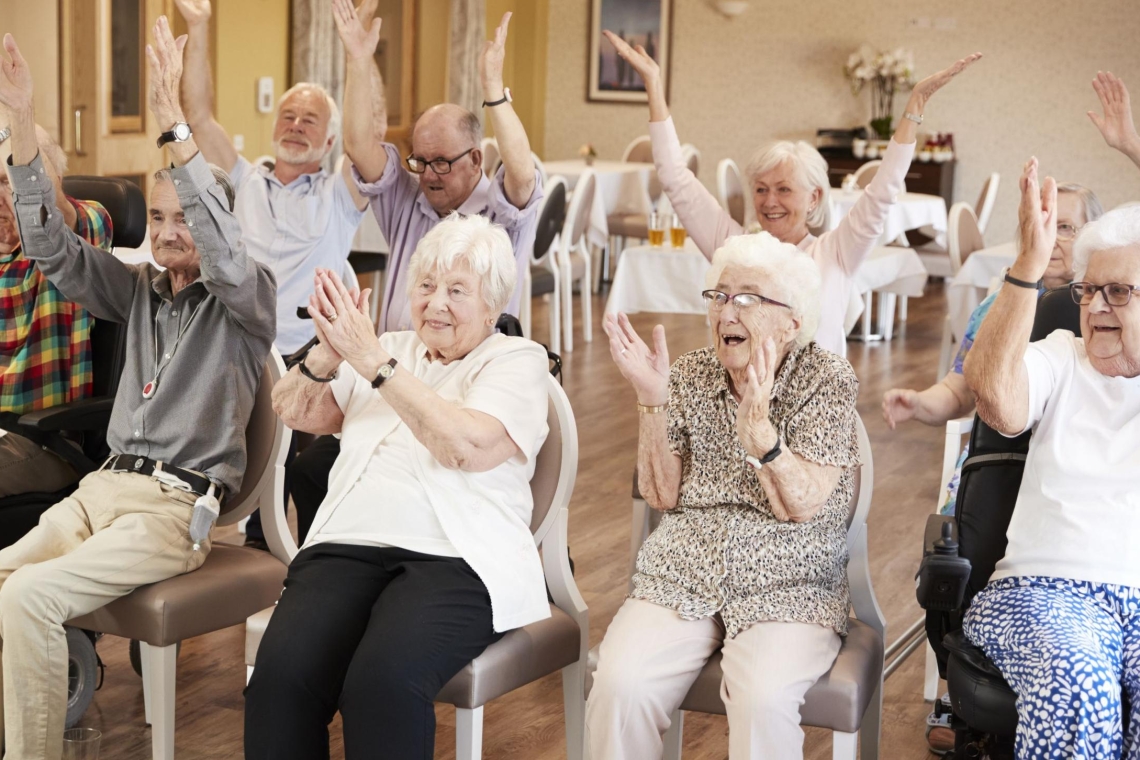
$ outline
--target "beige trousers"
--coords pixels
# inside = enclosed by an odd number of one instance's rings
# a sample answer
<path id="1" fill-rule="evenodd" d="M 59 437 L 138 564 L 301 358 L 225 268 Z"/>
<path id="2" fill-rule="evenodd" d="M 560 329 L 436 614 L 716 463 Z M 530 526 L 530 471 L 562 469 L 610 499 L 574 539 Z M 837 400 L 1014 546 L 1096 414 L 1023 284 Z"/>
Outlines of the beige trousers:
<path id="1" fill-rule="evenodd" d="M 202 564 L 210 546 L 194 553 L 188 527 L 195 497 L 138 474 L 99 471 L 84 478 L 73 495 L 50 508 L 24 538 L 0 552 L 0 638 L 3 683 L 0 740 L 6 740 L 5 760 L 60 760 L 67 699 L 68 654 L 63 622 L 93 611 L 141 586 L 194 570 Z"/>
<path id="2" fill-rule="evenodd" d="M 803 739 L 799 711 L 808 689 L 830 668 L 840 648 L 841 639 L 833 630 L 816 625 L 790 622 L 761 622 L 726 641 L 721 623 L 713 618 L 691 621 L 682 619 L 674 610 L 641 600 L 626 599 L 604 636 L 586 712 L 586 735 L 591 760 L 645 760 L 662 757 L 662 736 L 669 726 L 671 713 L 678 708 L 708 658 L 719 648 L 723 650 L 723 678 L 721 689 L 729 725 L 729 760 L 791 760 L 803 757 Z"/>
<path id="3" fill-rule="evenodd" d="M 25 437 L 10 432 L 0 437 L 0 498 L 36 492 L 54 493 L 76 482 L 79 478 L 74 469 L 54 453 L 46 450 Z"/>

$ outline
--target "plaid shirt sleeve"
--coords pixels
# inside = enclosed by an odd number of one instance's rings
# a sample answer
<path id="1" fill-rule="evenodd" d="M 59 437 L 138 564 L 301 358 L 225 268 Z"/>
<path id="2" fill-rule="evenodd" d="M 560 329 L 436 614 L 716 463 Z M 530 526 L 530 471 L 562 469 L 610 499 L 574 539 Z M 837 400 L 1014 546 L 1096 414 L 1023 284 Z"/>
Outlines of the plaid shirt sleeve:
<path id="1" fill-rule="evenodd" d="M 105 208 L 99 202 L 78 200 L 68 196 L 67 199 L 77 211 L 76 233 L 96 247 L 108 252 L 112 251 L 113 227 L 111 218 Z"/>

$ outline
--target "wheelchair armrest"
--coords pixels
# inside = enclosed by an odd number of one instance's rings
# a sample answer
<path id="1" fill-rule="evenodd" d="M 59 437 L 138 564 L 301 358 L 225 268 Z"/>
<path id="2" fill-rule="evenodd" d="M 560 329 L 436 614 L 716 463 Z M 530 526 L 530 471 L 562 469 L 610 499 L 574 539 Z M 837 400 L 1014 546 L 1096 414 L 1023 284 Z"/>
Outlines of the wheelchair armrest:
<path id="1" fill-rule="evenodd" d="M 959 555 L 957 539 L 957 526 L 954 517 L 949 515 L 932 515 L 928 517 L 924 538 L 923 557 L 917 576 L 916 595 L 919 606 L 928 611 L 950 612 L 961 608 L 972 568 L 970 561 Z"/>
<path id="2" fill-rule="evenodd" d="M 108 426 L 113 407 L 114 399 L 110 397 L 99 397 L 86 399 L 21 415 L 18 424 L 44 432 L 81 431 L 102 430 Z"/>

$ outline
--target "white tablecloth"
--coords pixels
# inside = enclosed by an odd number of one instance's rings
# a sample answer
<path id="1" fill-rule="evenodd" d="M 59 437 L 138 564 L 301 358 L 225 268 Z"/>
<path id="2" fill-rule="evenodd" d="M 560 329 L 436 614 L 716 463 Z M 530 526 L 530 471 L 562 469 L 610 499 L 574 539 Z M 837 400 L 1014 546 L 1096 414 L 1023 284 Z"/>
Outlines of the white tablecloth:
<path id="1" fill-rule="evenodd" d="M 881 240 L 884 245 L 894 241 L 900 233 L 928 226 L 939 233 L 937 239 L 939 244 L 945 246 L 945 232 L 947 228 L 947 211 L 944 199 L 939 196 L 925 194 L 904 192 L 899 195 L 895 203 L 891 205 L 884 227 L 884 233 Z M 831 219 L 830 224 L 833 229 L 863 195 L 863 190 L 846 191 L 832 188 L 829 194 Z"/>
<path id="2" fill-rule="evenodd" d="M 1016 257 L 1016 243 L 1010 242 L 1005 244 L 979 250 L 969 255 L 958 273 L 950 282 L 947 290 L 948 308 L 952 329 L 956 339 L 960 339 L 963 335 L 971 314 L 989 292 L 992 282 L 1001 275 L 1002 270 L 1012 265 Z"/>
<path id="3" fill-rule="evenodd" d="M 650 173 L 655 171 L 654 164 L 605 160 L 595 160 L 592 166 L 596 179 L 596 188 L 587 238 L 591 244 L 600 248 L 606 245 L 609 236 L 607 216 L 615 213 L 648 214 L 653 210 L 648 188 Z M 565 177 L 571 191 L 586 168 L 585 161 L 580 160 L 552 161 L 544 164 L 548 177 L 559 175 Z"/>

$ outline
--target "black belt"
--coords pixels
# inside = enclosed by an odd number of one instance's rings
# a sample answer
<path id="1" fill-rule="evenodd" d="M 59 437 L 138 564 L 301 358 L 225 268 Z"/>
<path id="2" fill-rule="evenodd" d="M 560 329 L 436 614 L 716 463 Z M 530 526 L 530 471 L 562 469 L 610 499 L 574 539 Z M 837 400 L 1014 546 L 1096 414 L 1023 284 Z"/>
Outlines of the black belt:
<path id="1" fill-rule="evenodd" d="M 146 476 L 153 476 L 157 469 L 176 477 L 189 485 L 193 493 L 202 496 L 207 494 L 211 484 L 210 480 L 199 474 L 141 456 L 123 455 L 113 455 L 107 459 L 102 468 L 115 472 L 128 472 L 140 474 Z M 221 503 L 223 499 L 222 488 L 215 485 L 215 495 Z M 161 468 L 156 467 L 161 464 Z"/>

